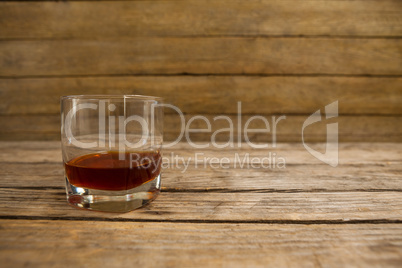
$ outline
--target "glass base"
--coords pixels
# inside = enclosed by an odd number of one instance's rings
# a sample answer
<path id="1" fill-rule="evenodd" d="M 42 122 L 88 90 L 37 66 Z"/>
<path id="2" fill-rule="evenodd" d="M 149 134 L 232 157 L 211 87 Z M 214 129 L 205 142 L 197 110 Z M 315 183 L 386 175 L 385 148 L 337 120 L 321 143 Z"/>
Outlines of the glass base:
<path id="1" fill-rule="evenodd" d="M 158 175 L 156 178 L 140 186 L 129 190 L 119 191 L 109 191 L 89 189 L 73 186 L 75 185 L 70 184 L 66 176 L 66 184 L 67 200 L 71 206 L 83 209 L 108 212 L 128 212 L 144 206 L 156 198 L 160 191 L 160 187 L 161 175 Z"/>

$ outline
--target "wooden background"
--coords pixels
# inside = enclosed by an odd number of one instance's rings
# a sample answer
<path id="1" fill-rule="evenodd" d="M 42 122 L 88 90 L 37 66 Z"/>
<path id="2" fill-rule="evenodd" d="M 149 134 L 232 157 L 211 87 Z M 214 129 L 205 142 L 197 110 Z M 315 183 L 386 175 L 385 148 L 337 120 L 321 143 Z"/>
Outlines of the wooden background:
<path id="1" fill-rule="evenodd" d="M 402 141 L 402 0 L 357 0 L 353 1 L 291 0 L 232 0 L 146 1 L 58 1 L 0 2 L 0 140 L 59 140 L 59 96 L 73 94 L 141 94 L 163 96 L 168 103 L 176 105 L 189 117 L 196 114 L 206 115 L 210 118 L 222 114 L 234 117 L 237 110 L 237 101 L 242 101 L 245 120 L 254 113 L 269 117 L 286 114 L 287 119 L 278 126 L 277 141 L 300 141 L 302 124 L 308 115 L 334 101 L 339 100 L 339 137 L 341 141 Z M 168 112 L 165 119 L 166 139 L 176 139 L 178 116 Z M 325 121 L 311 128 L 306 134 L 310 141 L 326 141 Z M 270 135 L 255 135 L 254 140 L 270 140 Z M 207 135 L 194 137 L 201 140 L 211 138 Z M 215 124 L 212 128 L 228 127 Z"/>

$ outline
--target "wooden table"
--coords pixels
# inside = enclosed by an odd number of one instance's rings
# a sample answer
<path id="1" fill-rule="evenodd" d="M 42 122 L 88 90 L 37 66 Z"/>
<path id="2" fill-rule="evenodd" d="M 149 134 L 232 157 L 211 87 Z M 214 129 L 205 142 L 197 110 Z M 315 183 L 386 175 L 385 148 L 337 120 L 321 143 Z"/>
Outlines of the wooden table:
<path id="1" fill-rule="evenodd" d="M 164 151 L 164 157 L 178 156 L 186 158 L 193 157 L 185 173 L 182 167 L 166 167 L 163 174 L 163 192 L 153 203 L 139 210 L 123 214 L 91 212 L 75 209 L 66 204 L 63 172 L 59 142 L 0 142 L 1 175 L 0 218 L 0 267 L 184 267 L 194 266 L 203 267 L 343 267 L 347 266 L 364 267 L 402 267 L 402 144 L 380 143 L 340 144 L 340 165 L 334 169 L 314 158 L 300 144 L 279 144 L 276 149 L 252 150 L 247 147 L 227 149 L 206 149 L 195 151 L 184 143 Z M 267 157 L 269 152 L 286 159 L 286 168 L 232 167 L 236 152 L 241 157 L 249 153 L 249 159 Z M 233 162 L 231 168 L 215 168 L 208 165 L 204 168 L 200 160 L 195 167 L 194 155 L 198 151 L 200 157 L 226 157 Z"/>

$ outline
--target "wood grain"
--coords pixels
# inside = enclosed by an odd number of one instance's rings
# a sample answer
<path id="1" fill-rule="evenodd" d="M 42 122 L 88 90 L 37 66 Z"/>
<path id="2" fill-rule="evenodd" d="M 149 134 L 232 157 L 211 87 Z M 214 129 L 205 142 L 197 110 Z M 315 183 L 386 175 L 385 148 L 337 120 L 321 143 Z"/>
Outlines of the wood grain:
<path id="1" fill-rule="evenodd" d="M 65 3 L 40 1 L 36 2 L 0 2 L 0 97 L 4 100 L 0 104 L 0 123 L 5 126 L 0 132 L 0 140 L 59 140 L 58 125 L 59 96 L 70 94 L 143 94 L 163 96 L 168 102 L 178 106 L 187 114 L 232 114 L 236 112 L 236 101 L 242 101 L 244 113 L 273 114 L 295 115 L 280 135 L 280 141 L 300 141 L 301 115 L 307 115 L 335 100 L 340 102 L 339 112 L 343 115 L 359 115 L 344 119 L 341 141 L 401 141 L 399 117 L 365 117 L 369 115 L 401 115 L 402 35 L 402 20 L 399 15 L 402 8 L 400 1 L 297 1 L 293 0 L 281 1 L 172 1 L 72 1 Z M 306 135 L 309 141 L 325 141 L 325 129 L 323 124 L 320 129 Z M 167 130 L 165 138 L 169 140 L 177 138 L 177 130 Z M 267 141 L 270 137 L 255 135 L 255 141 Z M 195 140 L 205 140 L 210 137 L 193 135 Z M 168 124 L 175 124 L 176 119 L 167 117 Z M 37 117 L 25 116 L 41 114 Z"/>
<path id="2" fill-rule="evenodd" d="M 402 141 L 402 128 L 400 116 L 349 116 L 343 115 L 329 122 L 325 120 L 305 128 L 304 134 L 305 140 L 311 142 L 326 142 L 326 124 L 338 122 L 339 126 L 339 141 L 344 142 L 380 141 L 387 142 L 398 142 Z M 0 140 L 60 140 L 60 117 L 57 115 L 16 115 L 14 116 L 0 116 Z M 280 121 L 277 125 L 275 138 L 277 142 L 301 142 L 302 134 L 302 125 L 309 115 L 287 115 L 285 120 Z M 166 141 L 174 141 L 179 137 L 181 121 L 178 115 L 170 114 L 166 114 L 164 118 L 164 137 Z M 214 120 L 215 115 L 205 114 L 205 118 L 211 122 L 211 133 L 191 133 L 189 136 L 192 141 L 211 141 L 212 134 L 217 130 L 229 127 L 226 120 Z M 272 142 L 272 132 L 267 131 L 263 133 L 249 133 L 248 138 L 253 142 Z M 190 127 L 196 129 L 203 129 L 207 127 L 206 123 L 201 120 L 194 120 Z M 248 128 L 253 129 L 266 128 L 262 120 L 254 120 Z M 229 141 L 228 131 L 215 136 L 217 141 Z M 242 138 L 244 141 L 244 124 L 252 115 L 244 115 L 242 118 Z M 237 115 L 228 115 L 232 122 L 236 123 Z M 265 115 L 272 128 L 272 115 Z M 184 116 L 186 124 L 193 115 L 188 114 Z M 236 141 L 238 130 L 234 124 L 234 140 Z M 277 120 L 280 115 L 274 115 Z"/>
<path id="3" fill-rule="evenodd" d="M 396 0 L 386 1 L 299 1 L 295 0 L 279 1 L 232 1 L 196 0 L 198 1 L 123 1 L 103 2 L 89 1 L 64 3 L 60 2 L 44 2 L 0 3 L 0 39 L 22 39 L 31 38 L 35 39 L 90 38 L 149 36 L 257 36 L 263 35 L 278 36 L 298 36 L 302 35 L 313 36 L 319 35 L 338 36 L 402 36 L 402 22 L 400 14 L 402 7 L 401 2 Z"/>
<path id="4" fill-rule="evenodd" d="M 265 168 L 248 166 L 233 168 L 234 164 L 228 165 L 232 168 L 213 168 L 208 163 L 205 167 L 200 163 L 197 168 L 193 163 L 186 167 L 182 165 L 165 167 L 162 176 L 162 192 L 194 192 L 198 193 L 209 192 L 262 192 L 268 194 L 272 192 L 342 192 L 381 191 L 402 191 L 401 181 L 402 163 L 396 163 L 339 165 L 335 170 L 325 165 L 308 163 L 296 165 L 287 162 L 286 168 L 279 169 L 278 167 Z M 57 188 L 61 190 L 65 187 L 63 167 L 61 163 L 8 163 L 0 162 L 3 167 L 0 170 L 1 179 L 0 187 L 7 188 L 22 188 L 29 189 L 40 188 L 44 189 Z"/>
<path id="5" fill-rule="evenodd" d="M 398 191 L 360 192 L 304 192 L 298 193 L 275 192 L 261 193 L 257 192 L 219 193 L 169 192 L 161 193 L 157 200 L 140 210 L 123 214 L 115 214 L 99 212 L 90 213 L 71 207 L 67 204 L 65 189 L 32 189 L 0 188 L 0 216 L 15 217 L 48 217 L 65 219 L 77 217 L 90 220 L 101 219 L 153 220 L 157 221 L 236 222 L 262 222 L 297 221 L 314 222 L 326 221 L 335 223 L 353 221 L 370 221 L 374 220 L 389 221 L 402 221 L 402 192 Z"/>
<path id="6" fill-rule="evenodd" d="M 194 164 L 194 154 L 199 153 L 208 158 L 215 156 L 228 158 L 232 161 L 235 159 L 234 154 L 238 154 L 242 156 L 248 153 L 250 157 L 257 157 L 261 158 L 267 156 L 269 152 L 275 153 L 279 156 L 286 158 L 287 163 L 293 165 L 303 165 L 305 164 L 318 165 L 323 163 L 310 155 L 302 144 L 296 143 L 278 143 L 275 148 L 270 144 L 266 149 L 255 149 L 245 143 L 239 145 L 234 143 L 234 147 L 217 148 L 212 145 L 206 148 L 201 149 L 197 149 L 184 142 L 180 142 L 173 146 L 163 148 L 163 153 L 165 157 L 177 156 L 182 157 L 187 159 L 191 157 L 190 163 Z M 61 163 L 61 146 L 60 141 L 0 141 L 0 162 L 7 164 L 28 164 L 32 163 L 53 164 L 57 164 Z M 384 166 L 392 164 L 397 164 L 402 161 L 402 143 L 340 143 L 338 146 L 339 151 L 340 163 L 344 165 L 371 165 Z M 316 144 L 308 144 L 320 152 L 325 150 L 325 144 L 320 143 Z M 198 161 L 202 162 L 202 158 Z"/>
<path id="7" fill-rule="evenodd" d="M 398 267 L 401 260 L 402 189 L 400 189 L 401 171 L 401 144 L 380 143 L 340 144 L 340 156 L 342 164 L 337 168 L 329 168 L 313 159 L 300 144 L 279 144 L 275 151 L 289 157 L 290 163 L 285 170 L 195 168 L 194 162 L 184 174 L 174 167 L 164 170 L 162 194 L 152 203 L 143 209 L 123 214 L 98 213 L 78 210 L 68 206 L 65 197 L 59 142 L 0 142 L 0 157 L 0 232 L 2 239 L 0 243 L 0 258 L 5 266 L 44 265 L 63 267 L 86 265 L 90 267 L 108 263 L 114 266 L 131 264 L 146 265 L 148 259 L 154 260 L 153 264 L 193 266 L 216 266 L 226 265 L 233 267 L 248 265 L 265 267 L 266 263 L 278 265 L 290 265 L 295 264 L 336 266 L 341 263 L 348 264 Z M 201 151 L 207 156 L 228 157 L 235 152 L 246 153 L 259 157 L 264 156 L 265 150 L 252 150 L 247 145 L 240 148 L 224 149 L 210 148 Z M 192 150 L 188 144 L 181 143 L 165 152 L 187 157 L 202 150 Z"/>
<path id="8" fill-rule="evenodd" d="M 275 76 L 271 77 L 241 76 L 121 76 L 119 77 L 91 77 L 49 78 L 0 79 L 0 95 L 5 101 L 0 103 L 0 115 L 56 114 L 60 113 L 60 96 L 67 95 L 94 94 L 133 94 L 157 96 L 163 97 L 165 102 L 177 106 L 182 112 L 190 114 L 237 114 L 237 102 L 242 101 L 242 114 L 273 114 L 277 113 L 292 114 L 310 114 L 332 102 L 339 100 L 339 114 L 391 115 L 402 115 L 402 78 L 356 77 L 285 77 Z M 164 113 L 173 113 L 171 109 L 166 109 Z"/>
<path id="9" fill-rule="evenodd" d="M 3 142 L 0 147 L 3 154 L 0 167 L 0 175 L 2 176 L 0 202 L 2 217 L 50 217 L 62 219 L 66 217 L 81 217 L 85 219 L 118 219 L 141 220 L 190 221 L 253 221 L 257 222 L 282 221 L 320 221 L 339 222 L 360 220 L 402 220 L 402 193 L 400 188 L 401 158 L 400 144 L 342 144 L 340 150 L 341 165 L 337 168 L 329 168 L 312 157 L 299 145 L 281 144 L 277 149 L 278 154 L 282 152 L 285 157 L 293 155 L 286 169 L 236 168 L 226 169 L 198 166 L 193 162 L 185 172 L 175 167 L 165 168 L 163 181 L 165 192 L 152 204 L 141 210 L 125 214 L 90 213 L 70 208 L 66 204 L 64 187 L 62 187 L 63 171 L 56 142 L 12 143 Z M 233 152 L 246 153 L 261 157 L 265 151 L 255 151 L 245 148 L 226 150 L 211 148 L 204 151 L 206 156 L 227 157 Z M 182 143 L 170 151 L 179 156 L 190 156 L 190 146 Z M 12 150 L 20 153 L 12 156 Z M 22 158 L 21 163 L 16 158 Z"/>
<path id="10" fill-rule="evenodd" d="M 230 191 L 250 191 L 277 192 L 288 191 L 292 192 L 309 191 L 379 191 L 400 190 L 402 152 L 401 143 L 365 143 L 357 144 L 344 143 L 339 145 L 339 165 L 336 169 L 330 168 L 309 154 L 301 144 L 278 144 L 276 148 L 272 148 L 261 150 L 254 150 L 243 144 L 241 148 L 227 149 L 209 148 L 197 151 L 185 143 L 180 143 L 174 147 L 164 150 L 164 157 L 173 164 L 165 167 L 163 174 L 163 190 L 168 192 L 193 191 L 225 192 Z M 60 146 L 59 142 L 0 142 L 0 174 L 1 178 L 0 187 L 9 188 L 64 188 L 63 173 Z M 244 169 L 238 164 L 235 168 L 233 163 L 251 163 L 251 159 L 268 157 L 270 153 L 287 160 L 285 168 L 279 168 L 274 165 L 270 167 L 244 165 Z M 229 158 L 231 168 L 211 166 L 208 159 L 212 157 Z M 189 162 L 189 166 L 172 161 L 177 156 Z M 196 165 L 195 154 L 200 154 Z M 244 158 L 245 154 L 249 154 L 249 158 Z M 323 149 L 323 143 L 320 147 L 315 149 Z M 202 162 L 207 163 L 205 167 Z"/>
<path id="11" fill-rule="evenodd" d="M 171 162 L 178 155 L 191 163 L 187 168 L 180 163 L 164 167 L 162 187 L 164 191 L 207 191 L 211 192 L 220 191 L 261 191 L 265 192 L 284 191 L 296 192 L 305 191 L 378 191 L 401 190 L 402 158 L 401 144 L 385 144 L 341 144 L 339 150 L 340 165 L 336 169 L 330 168 L 310 155 L 301 145 L 293 144 L 279 144 L 276 149 L 272 148 L 264 150 L 251 150 L 245 146 L 235 150 L 223 150 L 214 148 L 202 150 L 194 150 L 186 144 L 179 144 L 173 148 L 166 149 L 163 156 Z M 9 188 L 64 188 L 63 171 L 59 142 L 14 142 L 10 143 L 2 142 L 0 146 L 0 177 L 1 175 L 0 187 Z M 279 168 L 274 165 L 268 168 L 245 166 L 241 169 L 240 165 L 234 167 L 233 163 L 238 160 L 234 155 L 238 153 L 242 162 L 245 154 L 249 153 L 250 157 L 245 163 L 251 163 L 250 159 L 267 157 L 270 152 L 286 160 L 286 168 Z M 223 168 L 201 164 L 195 165 L 195 153 L 202 154 L 197 161 L 201 162 L 209 157 L 228 158 L 230 162 L 229 168 Z"/>
<path id="12" fill-rule="evenodd" d="M 373 267 L 377 266 L 398 267 L 401 261 L 402 229 L 400 224 L 323 225 L 233 224 L 146 223 L 112 222 L 50 221 L 1 220 L 0 258 L 6 267 L 27 266 L 76 267 L 80 266 L 93 267 L 108 265 L 116 267 L 125 267 L 134 265 L 144 267 L 228 267 L 264 267 L 268 264 L 274 267 L 299 265 L 305 267 L 323 266 L 328 267 L 351 266 Z"/>
<path id="13" fill-rule="evenodd" d="M 195 157 L 194 153 L 203 153 L 203 157 L 225 157 L 235 164 L 235 153 L 262 158 L 270 152 L 286 159 L 286 168 L 239 167 L 217 168 L 191 160 L 185 172 L 182 166 L 169 166 L 164 168 L 162 193 L 153 203 L 139 210 L 123 214 L 96 213 L 75 209 L 67 205 L 59 142 L 0 142 L 0 262 L 3 267 L 101 267 L 153 266 L 158 267 L 400 267 L 402 260 L 402 143 L 375 143 L 371 141 L 402 141 L 401 109 L 402 97 L 402 2 L 397 0 L 345 1 L 326 0 L 194 1 L 62 1 L 0 2 L 0 140 L 60 139 L 59 96 L 73 94 L 138 94 L 163 96 L 169 103 L 179 106 L 186 114 L 186 122 L 192 115 L 203 114 L 212 122 L 215 116 L 223 114 L 236 120 L 237 101 L 242 101 L 243 123 L 252 115 L 260 114 L 269 118 L 285 114 L 287 118 L 277 126 L 277 141 L 301 142 L 301 125 L 311 113 L 338 99 L 340 117 L 309 126 L 304 135 L 310 146 L 323 153 L 325 145 L 311 142 L 326 141 L 326 123 L 339 122 L 340 141 L 370 141 L 361 144 L 345 143 L 339 145 L 340 162 L 338 168 L 331 168 L 310 155 L 300 143 L 278 144 L 277 148 L 254 150 L 250 147 L 195 150 L 183 142 L 165 150 L 165 156 Z M 166 141 L 178 137 L 178 117 L 167 110 L 165 121 Z M 270 142 L 273 136 L 265 134 L 252 135 L 251 141 Z M 192 139 L 204 143 L 210 140 L 210 135 L 191 135 Z M 224 127 L 221 121 L 212 125 L 212 131 Z M 222 142 L 227 141 L 227 133 L 217 137 Z M 195 122 L 193 128 L 204 128 L 203 123 Z M 256 120 L 255 128 L 261 127 L 261 122 Z"/>
<path id="14" fill-rule="evenodd" d="M 402 39 L 348 39 L 340 38 L 336 39 L 328 38 L 243 38 L 237 37 L 215 38 L 138 38 L 127 40 L 99 40 L 95 41 L 79 40 L 5 41 L 0 42 L 0 77 L 47 76 L 119 75 L 126 74 L 270 74 L 298 74 L 369 75 L 402 75 Z"/>

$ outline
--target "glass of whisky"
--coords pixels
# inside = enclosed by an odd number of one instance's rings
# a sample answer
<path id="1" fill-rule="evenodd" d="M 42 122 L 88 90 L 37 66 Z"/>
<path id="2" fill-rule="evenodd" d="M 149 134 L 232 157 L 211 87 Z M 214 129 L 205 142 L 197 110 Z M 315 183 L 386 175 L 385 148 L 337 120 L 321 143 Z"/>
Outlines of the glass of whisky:
<path id="1" fill-rule="evenodd" d="M 75 207 L 91 210 L 113 212 L 127 212 L 141 207 L 155 199 L 160 192 L 161 178 L 163 130 L 163 104 L 161 98 L 156 97 L 133 95 L 76 95 L 61 97 L 61 139 L 66 185 L 67 199 L 69 204 Z"/>

